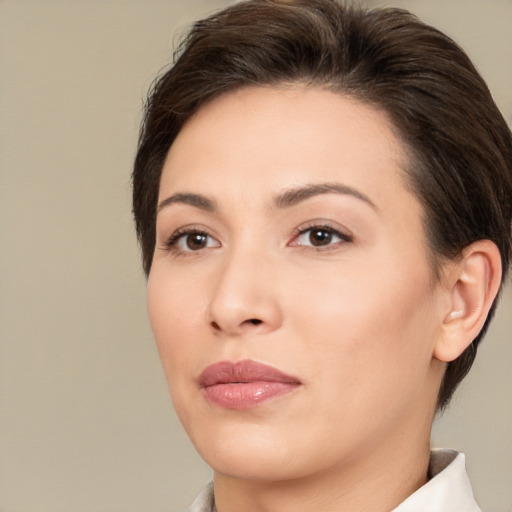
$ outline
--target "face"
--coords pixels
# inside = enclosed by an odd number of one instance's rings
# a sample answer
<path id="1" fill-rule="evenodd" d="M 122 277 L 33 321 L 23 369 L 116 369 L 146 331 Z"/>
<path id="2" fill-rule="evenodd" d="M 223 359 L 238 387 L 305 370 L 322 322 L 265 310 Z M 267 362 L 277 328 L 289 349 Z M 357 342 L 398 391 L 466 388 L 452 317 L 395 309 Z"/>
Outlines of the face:
<path id="1" fill-rule="evenodd" d="M 249 88 L 230 93 L 204 106 L 183 128 L 167 155 L 160 184 L 156 247 L 148 284 L 148 305 L 150 318 L 176 411 L 198 451 L 219 474 L 251 479 L 297 478 L 343 467 L 383 450 L 389 455 L 411 434 L 429 430 L 441 373 L 432 356 L 439 330 L 442 289 L 432 278 L 422 224 L 422 207 L 404 183 L 405 156 L 385 114 L 347 97 L 321 89 L 297 87 L 293 88 Z"/>

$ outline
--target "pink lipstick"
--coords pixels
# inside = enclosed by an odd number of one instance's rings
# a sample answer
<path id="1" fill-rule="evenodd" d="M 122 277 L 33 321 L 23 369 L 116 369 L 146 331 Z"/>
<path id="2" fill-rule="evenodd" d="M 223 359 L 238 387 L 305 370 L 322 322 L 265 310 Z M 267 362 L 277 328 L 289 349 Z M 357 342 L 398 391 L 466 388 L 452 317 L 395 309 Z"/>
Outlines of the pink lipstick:
<path id="1" fill-rule="evenodd" d="M 236 362 L 222 361 L 209 366 L 200 374 L 199 383 L 205 396 L 210 402 L 220 407 L 231 409 L 248 409 L 256 407 L 262 403 L 296 390 L 301 384 L 297 378 L 286 374 L 275 368 L 250 360 L 244 360 Z"/>

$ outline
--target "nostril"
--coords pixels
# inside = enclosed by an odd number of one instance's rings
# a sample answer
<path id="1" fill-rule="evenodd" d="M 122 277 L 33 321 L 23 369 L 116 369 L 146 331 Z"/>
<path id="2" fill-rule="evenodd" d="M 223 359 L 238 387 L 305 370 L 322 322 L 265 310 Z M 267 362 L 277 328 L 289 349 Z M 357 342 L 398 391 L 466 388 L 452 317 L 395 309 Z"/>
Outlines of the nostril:
<path id="1" fill-rule="evenodd" d="M 261 319 L 253 318 L 253 319 L 249 319 L 245 320 L 240 324 L 238 324 L 238 327 L 248 326 L 250 325 L 257 326 L 264 323 Z M 223 327 L 218 323 L 215 321 L 211 321 L 210 324 L 214 331 L 219 332 L 224 331 L 222 330 L 228 329 L 229 331 L 229 326 L 227 325 Z"/>

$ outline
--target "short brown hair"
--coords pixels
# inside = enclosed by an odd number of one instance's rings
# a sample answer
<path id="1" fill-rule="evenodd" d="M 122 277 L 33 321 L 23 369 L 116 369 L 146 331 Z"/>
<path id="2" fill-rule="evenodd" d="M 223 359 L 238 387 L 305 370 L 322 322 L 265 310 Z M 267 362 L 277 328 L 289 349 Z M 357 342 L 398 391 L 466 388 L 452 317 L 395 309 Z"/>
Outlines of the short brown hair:
<path id="1" fill-rule="evenodd" d="M 404 10 L 390 9 L 365 10 L 332 0 L 249 0 L 238 3 L 195 24 L 177 52 L 174 66 L 155 82 L 147 102 L 133 174 L 133 206 L 137 232 L 142 249 L 144 271 L 149 274 L 155 245 L 155 227 L 159 182 L 164 160 L 172 143 L 184 124 L 202 105 L 228 91 L 247 86 L 275 86 L 297 82 L 323 87 L 347 95 L 386 111 L 410 153 L 408 175 L 412 189 L 423 205 L 425 213 L 425 229 L 435 273 L 443 258 L 455 258 L 472 242 L 482 239 L 492 240 L 500 250 L 505 279 L 512 251 L 512 136 L 485 83 L 463 50 L 451 39 Z M 438 398 L 438 408 L 445 407 L 457 386 L 473 364 L 478 345 L 492 317 L 494 305 L 480 334 L 460 357 L 448 365 Z"/>

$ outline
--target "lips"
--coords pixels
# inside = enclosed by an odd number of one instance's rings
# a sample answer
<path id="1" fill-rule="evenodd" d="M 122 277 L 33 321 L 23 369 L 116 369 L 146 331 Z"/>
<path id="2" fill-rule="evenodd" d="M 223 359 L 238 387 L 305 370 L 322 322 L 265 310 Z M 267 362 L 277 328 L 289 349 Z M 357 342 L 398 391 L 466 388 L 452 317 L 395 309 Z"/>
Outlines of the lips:
<path id="1" fill-rule="evenodd" d="M 302 384 L 298 379 L 270 366 L 250 360 L 245 360 L 236 362 L 222 361 L 209 366 L 200 374 L 199 383 L 207 400 L 217 406 L 230 409 L 248 409 L 256 407 L 263 403 L 294 391 Z"/>

